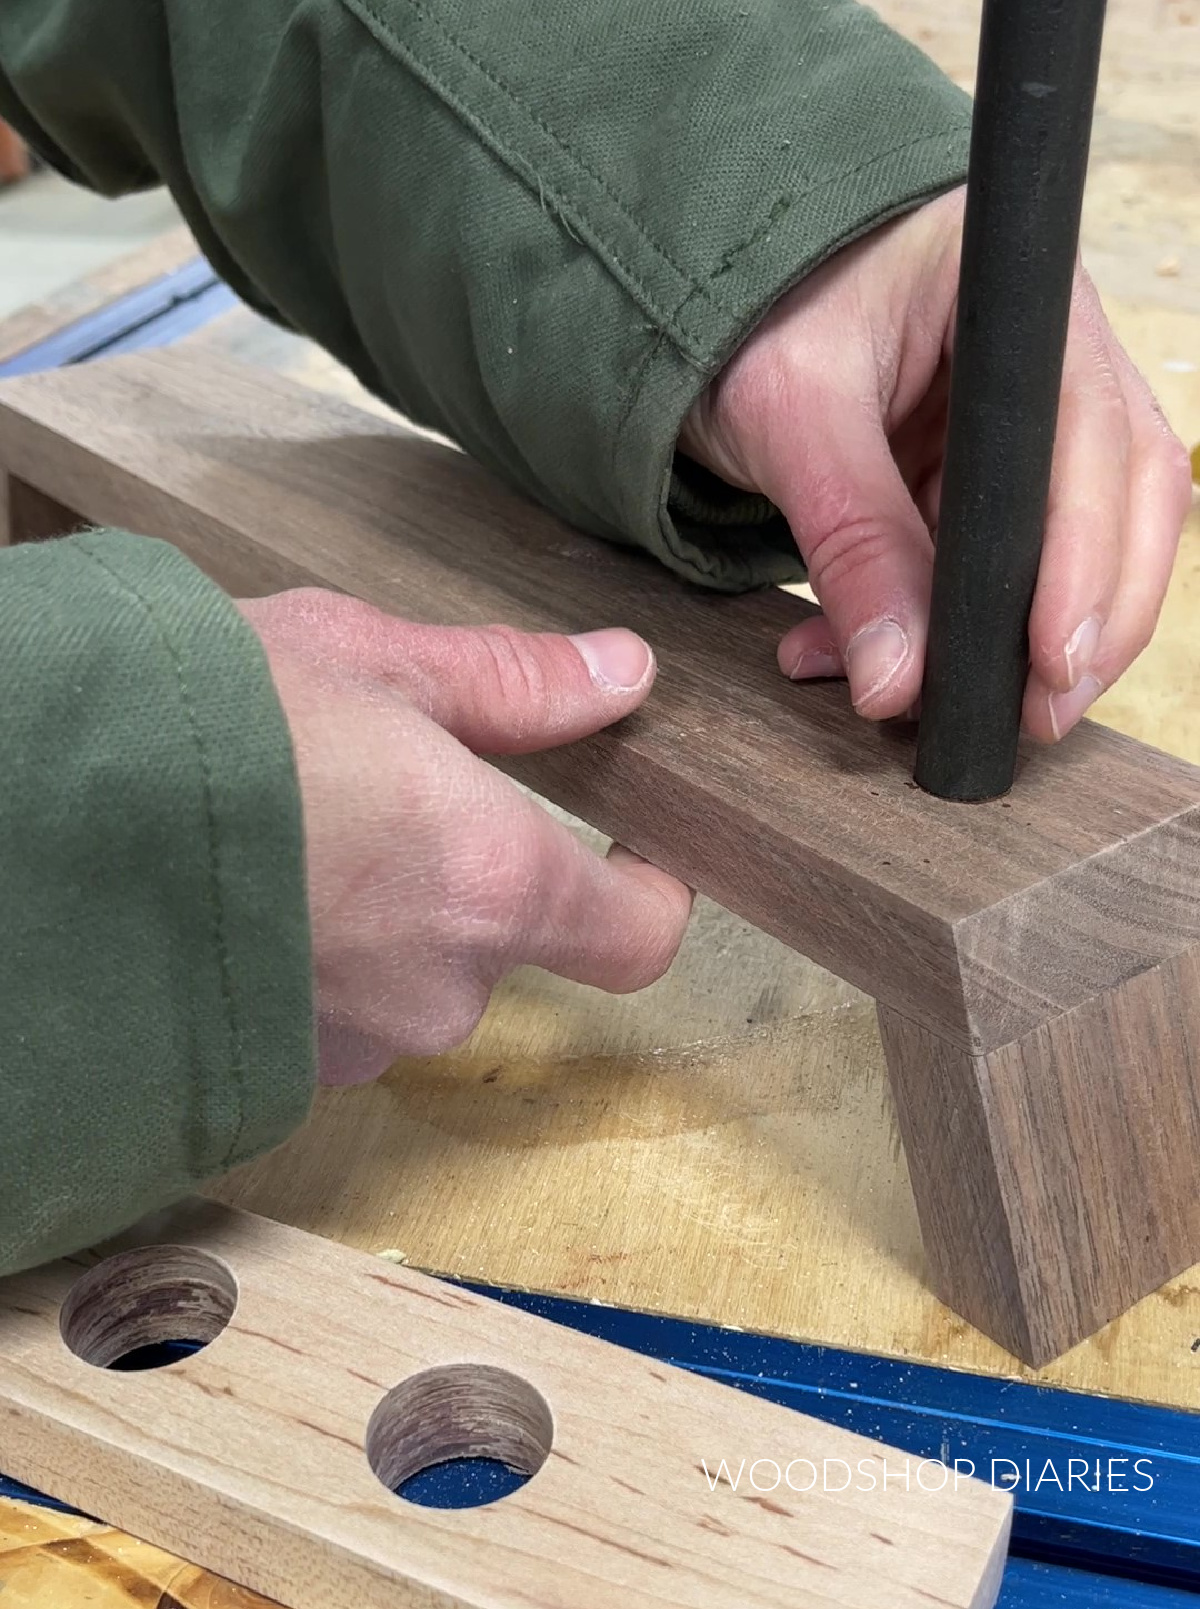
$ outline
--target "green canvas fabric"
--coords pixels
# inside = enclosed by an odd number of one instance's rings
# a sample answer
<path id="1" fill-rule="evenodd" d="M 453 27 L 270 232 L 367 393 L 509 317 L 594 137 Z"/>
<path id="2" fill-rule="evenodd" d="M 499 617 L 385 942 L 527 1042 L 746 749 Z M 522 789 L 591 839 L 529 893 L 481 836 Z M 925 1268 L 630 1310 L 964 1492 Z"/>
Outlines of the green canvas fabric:
<path id="1" fill-rule="evenodd" d="M 168 544 L 110 531 L 0 551 L 0 660 L 6 693 L 0 708 L 0 1271 L 7 1272 L 78 1248 L 187 1193 L 285 1137 L 306 1115 L 314 1083 L 313 1012 L 301 821 L 289 736 L 258 639 L 228 598 Z"/>
<path id="2" fill-rule="evenodd" d="M 287 0 L 4 0 L 0 7 L 0 110 L 58 169 L 106 194 L 168 184 L 209 259 L 251 306 L 321 343 L 380 397 L 457 442 L 517 487 L 591 533 L 643 547 L 698 583 L 729 590 L 800 577 L 801 567 L 785 524 L 766 500 L 735 493 L 674 455 L 679 425 L 704 385 L 776 298 L 841 245 L 964 178 L 970 103 L 923 55 L 850 0 Z M 226 1163 L 227 1113 L 211 1110 L 196 1050 L 220 1037 L 220 999 L 206 1025 L 166 964 L 142 982 L 140 1031 L 158 1035 L 154 1064 L 66 999 L 50 930 L 23 966 L 21 1012 L 0 1001 L 0 1068 L 10 1104 L 0 1151 L 0 1265 L 82 1239 Z M 104 705 L 103 742 L 157 776 L 126 782 L 131 878 L 79 884 L 95 961 L 75 975 L 93 1003 L 125 1000 L 110 954 L 143 921 L 202 966 L 199 917 L 185 936 L 181 917 L 195 885 L 198 779 L 154 745 L 186 744 L 162 709 L 133 697 L 114 636 L 85 685 Z M 218 746 L 210 760 L 236 814 L 250 740 L 260 740 L 261 833 L 289 863 L 255 920 L 291 927 L 302 896 L 294 775 L 264 665 L 243 631 L 185 621 L 184 604 L 210 595 L 178 574 L 177 632 L 205 652 L 214 687 L 262 712 L 228 759 Z M 281 949 L 270 999 L 292 995 L 295 1023 L 263 1004 L 259 1049 L 281 1072 L 277 1110 L 239 1144 L 265 1145 L 300 1115 L 313 1073 L 293 1053 L 307 1026 L 301 944 L 295 935 Z M 41 599 L 69 598 L 80 559 L 49 549 L 35 558 L 1 558 L 0 671 L 30 691 L 67 670 L 33 624 L 18 625 L 10 565 L 37 563 Z M 63 708 L 35 704 L 43 717 L 9 735 L 11 764 L 39 767 L 65 796 L 75 784 Z M 122 1125 L 139 1076 L 161 1092 L 157 1155 L 132 1167 Z M 22 816 L 5 830 L 0 889 L 17 886 Z M 61 1088 L 56 1120 L 37 1119 L 22 1078 Z M 163 575 L 158 549 L 125 547 L 125 576 Z M 63 1165 L 85 1146 L 77 1090 L 90 1088 L 91 1166 Z M 149 651 L 129 608 L 123 614 L 131 665 Z M 91 853 L 104 854 L 110 817 L 93 802 Z M 11 948 L 7 895 L 0 902 L 0 956 Z M 70 848 L 78 871 L 89 853 L 80 826 Z M 51 843 L 43 843 L 45 878 L 61 873 Z M 44 1054 L 15 1050 L 32 1033 Z"/>
<path id="3" fill-rule="evenodd" d="M 844 242 L 964 177 L 970 102 L 926 58 L 850 0 L 326 0 L 5 0 L 0 10 L 0 107 L 63 169 L 106 193 L 167 182 L 213 264 L 250 303 L 323 344 L 373 390 L 588 531 L 641 544 L 695 579 L 730 588 L 799 575 L 795 546 L 769 508 L 673 485 L 677 428 L 702 386 L 779 293 Z"/>

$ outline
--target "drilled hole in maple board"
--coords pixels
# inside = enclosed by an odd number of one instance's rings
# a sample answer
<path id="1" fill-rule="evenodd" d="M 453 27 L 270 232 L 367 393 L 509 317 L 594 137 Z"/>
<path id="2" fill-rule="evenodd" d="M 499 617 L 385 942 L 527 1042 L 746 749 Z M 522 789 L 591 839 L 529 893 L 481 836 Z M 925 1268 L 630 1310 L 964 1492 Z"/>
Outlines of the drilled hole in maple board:
<path id="1" fill-rule="evenodd" d="M 80 1359 L 101 1368 L 139 1368 L 163 1366 L 210 1343 L 226 1328 L 237 1306 L 237 1283 L 224 1262 L 194 1247 L 152 1246 L 117 1254 L 96 1265 L 74 1283 L 60 1311 L 60 1329 L 65 1344 Z"/>
<path id="2" fill-rule="evenodd" d="M 543 1397 L 521 1377 L 493 1366 L 464 1364 L 438 1367 L 411 1377 L 390 1391 L 373 1413 L 367 1432 L 366 1451 L 372 1469 L 384 1486 L 408 1500 L 432 1507 L 480 1506 L 507 1494 L 536 1474 L 548 1458 L 553 1440 L 553 1419 Z"/>

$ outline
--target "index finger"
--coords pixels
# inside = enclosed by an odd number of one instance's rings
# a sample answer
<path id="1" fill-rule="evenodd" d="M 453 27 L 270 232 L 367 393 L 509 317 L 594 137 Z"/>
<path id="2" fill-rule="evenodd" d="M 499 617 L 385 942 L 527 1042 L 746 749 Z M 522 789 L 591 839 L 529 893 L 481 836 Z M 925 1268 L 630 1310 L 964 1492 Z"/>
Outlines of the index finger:
<path id="1" fill-rule="evenodd" d="M 1096 293 L 1084 274 L 1077 278 L 1066 349 L 1044 544 L 1030 624 L 1031 669 L 1053 694 L 1069 694 L 1090 670 L 1116 594 L 1126 536 L 1127 482 L 1132 435 L 1127 400 L 1114 361 L 1107 323 Z"/>
<path id="2" fill-rule="evenodd" d="M 495 839 L 503 857 L 505 875 L 511 877 L 512 913 L 503 955 L 508 968 L 529 963 L 570 979 L 615 993 L 629 993 L 648 986 L 666 973 L 680 946 L 690 917 L 693 894 L 683 883 L 633 854 L 615 846 L 607 859 L 601 858 L 532 798 L 514 789 L 511 804 L 494 823 Z"/>

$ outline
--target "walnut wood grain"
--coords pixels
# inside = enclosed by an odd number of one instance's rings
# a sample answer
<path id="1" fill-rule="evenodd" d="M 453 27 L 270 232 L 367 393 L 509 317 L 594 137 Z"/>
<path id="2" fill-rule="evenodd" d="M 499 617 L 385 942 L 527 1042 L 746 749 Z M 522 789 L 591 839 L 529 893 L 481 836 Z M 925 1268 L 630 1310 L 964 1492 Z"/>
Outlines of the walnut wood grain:
<path id="1" fill-rule="evenodd" d="M 618 621 L 643 631 L 656 648 L 661 674 L 647 711 L 572 749 L 502 762 L 521 779 L 914 1020 L 975 1055 L 1002 1046 L 1088 998 L 1200 942 L 1200 888 L 1189 872 L 1200 843 L 1200 769 L 1087 723 L 1058 750 L 1027 749 L 1013 798 L 967 809 L 927 798 L 911 782 L 913 731 L 855 720 L 842 683 L 790 685 L 774 667 L 778 635 L 809 606 L 774 589 L 738 599 L 711 595 L 677 580 L 651 561 L 582 536 L 520 499 L 453 450 L 278 380 L 209 359 L 152 354 L 9 382 L 0 391 L 0 460 L 10 473 L 90 519 L 167 535 L 234 593 L 318 583 L 357 593 L 410 618 L 565 630 Z"/>
<path id="2" fill-rule="evenodd" d="M 1011 1515 L 1011 1496 L 933 1465 L 882 1486 L 882 1462 L 897 1473 L 905 1456 L 864 1438 L 343 1247 L 213 1204 L 193 1203 L 141 1225 L 104 1259 L 62 1262 L 0 1282 L 0 1397 L 6 1469 L 95 1515 L 295 1609 L 613 1609 L 819 1609 L 835 1601 L 845 1609 L 991 1609 L 999 1592 Z M 532 1477 L 511 1496 L 478 1509 L 429 1509 L 396 1498 L 384 1482 L 461 1453 L 505 1458 Z M 198 1307 L 229 1319 L 202 1352 L 167 1368 L 128 1374 L 94 1366 L 120 1334 L 174 1333 Z M 790 1486 L 761 1467 L 756 1492 L 742 1475 L 710 1485 L 703 1465 L 733 1473 L 741 1458 L 849 1466 L 853 1480 L 820 1477 L 809 1492 L 807 1467 L 794 1467 Z"/>
<path id="3" fill-rule="evenodd" d="M 1100 1232 L 1108 1196 L 1125 1222 L 1147 1189 L 1138 1137 L 1117 1109 L 1102 1122 L 1046 1025 L 1097 1006 L 1113 1015 L 1116 1087 L 1140 1078 L 1121 1002 L 1130 983 L 1195 949 L 1200 937 L 1200 769 L 1088 724 L 1055 751 L 1030 749 L 1012 799 L 967 808 L 929 798 L 910 781 L 912 735 L 854 718 L 841 685 L 791 686 L 775 670 L 774 644 L 804 604 L 776 590 L 731 600 L 686 586 L 643 558 L 582 537 L 505 491 L 461 455 L 402 428 L 228 364 L 157 354 L 13 382 L 0 390 L 0 461 L 15 480 L 95 521 L 167 535 L 233 593 L 254 594 L 305 583 L 341 587 L 413 618 L 570 630 L 617 621 L 644 631 L 659 655 L 660 678 L 647 709 L 586 743 L 502 763 L 523 781 L 878 998 L 927 1251 L 946 1301 L 1032 1364 L 1057 1355 L 1192 1262 L 1200 1249 L 1200 1211 L 1156 1214 L 1142 1242 Z M 978 1070 L 1006 1067 L 1005 1046 L 1017 1046 L 1029 1085 L 1059 1088 L 1058 1111 L 1027 1135 L 979 1095 Z M 1200 1074 L 1195 991 L 1183 997 L 1184 1026 L 1164 1070 L 1174 1096 L 1163 1110 L 1190 1112 Z M 1189 1191 L 1186 1150 L 1151 1196 Z M 1075 1129 L 1097 1125 L 1096 1144 L 1077 1146 Z M 1032 1146 L 1025 1174 L 1017 1146 Z"/>
<path id="4" fill-rule="evenodd" d="M 19 542 L 42 541 L 70 534 L 81 528 L 84 523 L 79 516 L 25 482 L 11 477 L 0 467 L 0 545 Z"/>
<path id="5" fill-rule="evenodd" d="M 1027 1036 L 987 1055 L 970 1056 L 890 1010 L 880 1010 L 880 1024 L 935 1291 L 1023 1358 L 1042 1364 L 1190 1265 L 1200 1244 L 1200 1194 L 1195 1185 L 1200 1149 L 1200 1010 L 1200 951 L 1192 950 L 1054 1019 Z"/>
<path id="6" fill-rule="evenodd" d="M 217 1186 L 223 1199 L 362 1246 L 406 1246 L 418 1266 L 767 1330 L 804 1339 L 1190 1408 L 1194 1405 L 1200 1294 L 1196 1269 L 1186 1270 L 1048 1366 L 1034 1371 L 934 1298 L 880 1039 L 863 996 L 702 899 L 680 961 L 660 986 L 638 997 L 611 1000 L 536 973 L 502 985 L 478 1033 L 451 1057 L 399 1062 L 386 1084 L 321 1101 L 309 1126 L 286 1146 Z M 1200 504 L 1187 529 L 1155 642 L 1099 705 L 1102 721 L 1197 761 L 1200 661 L 1194 654 L 1195 599 L 1200 595 Z M 185 345 L 238 358 L 363 406 L 387 412 L 319 350 L 240 308 L 189 337 Z M 1118 333 L 1177 406 L 1176 427 L 1193 440 L 1200 431 L 1200 388 L 1189 410 L 1183 381 L 1159 359 L 1190 344 L 1184 315 L 1164 308 L 1132 313 L 1115 305 Z M 476 1207 L 482 1190 L 505 1204 L 481 1221 Z M 813 989 L 830 1002 L 829 1014 L 813 1019 Z M 963 1307 L 971 1303 L 970 1263 L 962 1263 Z M 428 1193 L 406 1187 L 413 1170 L 431 1182 Z M 548 1121 L 542 1106 L 552 1090 L 557 1116 Z M 618 1103 L 627 1121 L 614 1127 L 610 1110 Z M 822 1267 L 836 1267 L 835 1280 L 811 1276 Z M 777 1020 L 762 1027 L 764 999 Z M 1153 280 L 1173 295 L 1179 280 Z M 781 971 L 800 987 L 777 988 Z M 604 1075 L 575 1077 L 580 1064 Z"/>
<path id="7" fill-rule="evenodd" d="M 898 1357 L 1189 1409 L 1195 1407 L 1200 1325 L 1200 1264 L 1049 1366 L 1033 1372 L 933 1298 L 873 1012 L 861 995 L 702 898 L 680 961 L 662 983 L 638 996 L 610 998 L 540 973 L 522 972 L 501 985 L 478 1033 L 453 1055 L 402 1061 L 383 1083 L 322 1095 L 313 1118 L 286 1146 L 228 1178 L 219 1188 L 234 1203 L 364 1248 L 403 1246 L 420 1267 Z M 1083 254 L 1119 338 L 1156 391 L 1173 428 L 1189 443 L 1200 441 L 1200 373 L 1189 359 L 1200 347 L 1200 276 L 1187 270 L 1200 248 L 1200 189 L 1191 184 L 1200 133 L 1198 18 L 1186 0 L 1110 0 L 1101 93 L 1085 204 Z M 1200 763 L 1200 659 L 1193 650 L 1200 597 L 1200 503 L 1194 507 L 1154 643 L 1096 706 L 1099 721 Z M 239 307 L 180 343 L 222 352 L 371 408 L 377 404 L 320 349 Z M 876 10 L 969 88 L 977 52 L 978 9 L 940 0 L 877 0 Z M 41 308 L 46 334 L 98 293 L 84 280 Z M 29 1609 L 69 1609 L 58 1575 L 33 1596 Z M 127 283 L 145 283 L 159 271 L 150 249 Z M 12 322 L 0 320 L 0 353 Z"/>

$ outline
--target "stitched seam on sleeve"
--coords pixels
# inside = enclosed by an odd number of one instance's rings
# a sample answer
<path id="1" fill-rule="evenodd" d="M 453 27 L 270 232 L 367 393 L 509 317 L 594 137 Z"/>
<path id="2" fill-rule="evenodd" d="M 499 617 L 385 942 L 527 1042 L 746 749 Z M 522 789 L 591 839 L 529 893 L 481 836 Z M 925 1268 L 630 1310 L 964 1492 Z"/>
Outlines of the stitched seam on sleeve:
<path id="1" fill-rule="evenodd" d="M 892 147 L 832 176 L 792 197 L 793 206 L 859 175 L 901 154 L 964 132 L 971 126 L 968 118 Z M 610 461 L 614 474 L 618 473 L 622 439 L 636 412 L 662 342 L 662 336 L 648 343 L 646 351 L 634 369 L 612 438 Z M 769 230 L 769 226 L 760 225 L 743 242 L 727 251 L 713 275 L 726 274 Z M 840 237 L 827 245 L 823 255 L 817 257 L 804 268 L 797 271 L 791 283 L 796 283 L 835 253 L 841 243 Z M 697 290 L 689 290 L 670 315 L 669 322 L 677 321 Z M 673 546 L 667 531 L 662 530 L 669 547 Z M 684 351 L 685 358 L 695 363 L 694 355 Z M 706 561 L 703 567 L 707 572 L 715 567 Z"/>
<path id="2" fill-rule="evenodd" d="M 969 120 L 960 120 L 939 130 L 916 137 L 866 159 L 860 163 L 789 197 L 788 211 L 811 197 L 853 178 L 893 158 L 925 145 L 945 140 L 953 135 L 969 131 Z M 709 279 L 719 278 L 732 271 L 738 260 L 781 223 L 780 219 L 767 217 L 747 238 L 726 252 Z M 827 249 L 826 255 L 832 255 L 837 246 L 837 241 Z M 682 310 L 681 306 L 674 311 L 676 318 Z"/>
<path id="3" fill-rule="evenodd" d="M 429 25 L 461 58 L 472 65 L 502 96 L 547 137 L 566 161 L 596 184 L 651 253 L 683 281 L 688 289 L 672 311 L 668 311 L 589 219 L 581 204 L 548 184 L 498 133 L 492 125 L 462 101 L 435 71 L 398 37 L 388 20 L 367 0 L 341 0 L 342 5 L 388 45 L 395 57 L 422 79 L 463 121 L 483 136 L 494 150 L 541 198 L 550 195 L 570 233 L 568 218 L 587 233 L 587 243 L 610 261 L 667 333 L 672 335 L 691 359 L 702 361 L 701 337 L 682 322 L 682 313 L 698 297 L 727 315 L 735 311 L 714 288 L 713 281 L 731 270 L 739 257 L 775 226 L 770 218 L 757 226 L 749 237 L 726 253 L 716 270 L 703 281 L 681 266 L 648 232 L 607 180 L 566 144 L 560 135 L 420 0 L 403 0 L 410 10 Z M 789 208 L 896 155 L 961 131 L 970 124 L 960 118 L 954 124 L 904 143 L 791 195 Z"/>
<path id="4" fill-rule="evenodd" d="M 609 243 L 587 215 L 581 203 L 549 183 L 501 137 L 492 124 L 463 102 L 428 63 L 407 46 L 367 0 L 340 0 L 343 5 L 377 36 L 381 36 L 395 57 L 417 75 L 465 123 L 476 130 L 531 190 L 553 201 L 564 223 L 571 223 L 584 232 L 587 243 L 613 266 L 639 296 L 647 311 L 683 345 L 690 348 L 701 338 L 665 309 L 640 276 Z M 404 0 L 411 10 L 435 29 L 448 44 L 548 138 L 565 159 L 598 186 L 652 254 L 665 264 L 689 289 L 678 305 L 681 309 L 700 296 L 726 314 L 733 312 L 714 291 L 677 263 L 646 231 L 606 180 L 567 147 L 552 128 L 416 0 Z"/>
<path id="5" fill-rule="evenodd" d="M 241 1142 L 245 1121 L 245 1077 L 241 1029 L 221 890 L 220 847 L 210 759 L 201 731 L 184 664 L 153 604 L 138 587 L 115 570 L 86 540 L 77 539 L 79 549 L 142 609 L 172 667 L 196 756 L 201 785 L 208 852 L 208 899 L 217 958 L 221 995 L 225 1006 L 230 1042 L 230 1064 L 238 1101 L 238 1118 L 236 1129 L 217 1170 L 227 1169 Z"/>
<path id="6" fill-rule="evenodd" d="M 664 331 L 655 331 L 652 338 L 647 341 L 645 350 L 632 371 L 625 401 L 615 422 L 609 468 L 616 474 L 619 442 L 640 398 L 646 377 L 666 338 Z"/>
<path id="7" fill-rule="evenodd" d="M 961 122 L 893 147 L 831 177 L 793 197 L 793 206 L 910 150 L 945 139 L 970 127 Z M 621 411 L 619 427 L 614 434 L 613 465 L 616 461 L 617 443 L 634 413 L 651 366 L 650 361 L 661 343 L 655 342 L 633 373 L 626 402 Z M 760 226 L 738 245 L 729 249 L 713 274 L 728 273 L 740 258 L 757 243 L 767 231 Z M 835 253 L 841 243 L 840 237 L 827 245 L 823 254 L 814 258 L 806 267 L 797 270 L 791 283 L 796 283 Z M 670 321 L 676 321 L 696 292 L 690 290 L 669 316 Z M 695 361 L 691 353 L 684 353 L 685 357 Z"/>

